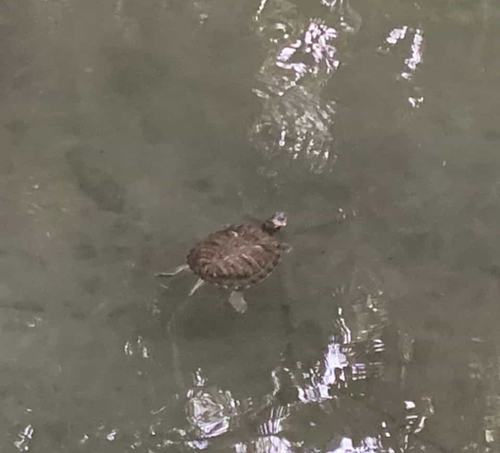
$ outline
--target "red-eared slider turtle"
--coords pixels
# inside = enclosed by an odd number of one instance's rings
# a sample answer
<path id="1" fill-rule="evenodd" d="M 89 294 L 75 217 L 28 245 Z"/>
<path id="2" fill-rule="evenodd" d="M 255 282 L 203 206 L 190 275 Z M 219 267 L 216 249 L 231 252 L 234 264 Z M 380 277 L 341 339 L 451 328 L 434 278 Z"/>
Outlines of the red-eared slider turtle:
<path id="1" fill-rule="evenodd" d="M 228 226 L 221 230 L 212 233 L 193 247 L 187 256 L 187 263 L 177 267 L 171 271 L 156 275 L 170 277 L 189 269 L 200 278 L 189 293 L 189 297 L 206 282 L 214 284 L 231 290 L 229 301 L 236 311 L 243 313 L 247 307 L 242 291 L 266 278 L 275 269 L 281 258 L 283 252 L 289 250 L 288 246 L 277 239 L 274 234 L 287 225 L 287 215 L 283 212 L 278 212 L 260 225 L 244 224 Z"/>

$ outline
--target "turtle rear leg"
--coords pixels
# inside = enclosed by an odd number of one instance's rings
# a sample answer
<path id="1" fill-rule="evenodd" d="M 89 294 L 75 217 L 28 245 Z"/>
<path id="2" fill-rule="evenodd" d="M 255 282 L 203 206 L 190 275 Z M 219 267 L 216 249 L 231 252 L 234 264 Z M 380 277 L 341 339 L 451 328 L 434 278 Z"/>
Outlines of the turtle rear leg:
<path id="1" fill-rule="evenodd" d="M 191 290 L 189 294 L 189 296 L 192 296 L 205 282 L 206 281 L 200 278 L 195 284 Z"/>
<path id="2" fill-rule="evenodd" d="M 245 300 L 242 292 L 236 291 L 232 291 L 229 298 L 229 302 L 235 310 L 239 313 L 244 313 L 247 309 L 247 304 Z"/>
<path id="3" fill-rule="evenodd" d="M 176 275 L 184 271 L 189 269 L 189 265 L 187 264 L 183 264 L 167 272 L 163 272 L 155 274 L 156 277 L 171 277 Z"/>

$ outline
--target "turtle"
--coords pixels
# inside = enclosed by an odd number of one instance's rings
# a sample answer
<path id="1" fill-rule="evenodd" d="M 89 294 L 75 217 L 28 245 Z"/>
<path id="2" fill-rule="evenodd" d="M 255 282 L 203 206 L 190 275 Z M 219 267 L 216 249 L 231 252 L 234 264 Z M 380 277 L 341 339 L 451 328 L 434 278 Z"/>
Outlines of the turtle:
<path id="1" fill-rule="evenodd" d="M 261 224 L 245 224 L 229 225 L 222 229 L 213 232 L 194 246 L 187 255 L 185 263 L 167 272 L 157 273 L 156 277 L 171 277 L 188 270 L 197 275 L 198 279 L 189 293 L 190 297 L 206 282 L 230 290 L 229 302 L 237 312 L 244 313 L 248 307 L 243 295 L 244 290 L 268 277 L 274 270 L 280 261 L 283 253 L 291 250 L 290 246 L 276 238 L 275 233 L 286 226 L 288 217 L 285 212 L 276 212 Z"/>

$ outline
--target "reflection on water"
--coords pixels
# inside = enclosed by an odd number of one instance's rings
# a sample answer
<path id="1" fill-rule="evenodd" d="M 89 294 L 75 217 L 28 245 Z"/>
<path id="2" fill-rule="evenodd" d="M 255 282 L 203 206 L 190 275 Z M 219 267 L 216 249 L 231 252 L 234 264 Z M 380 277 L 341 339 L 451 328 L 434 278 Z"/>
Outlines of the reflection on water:
<path id="1" fill-rule="evenodd" d="M 419 65 L 422 63 L 424 50 L 424 42 L 423 31 L 420 29 L 415 29 L 405 26 L 393 28 L 386 38 L 385 43 L 377 49 L 382 53 L 394 52 L 397 45 L 408 40 L 412 43 L 409 47 L 409 56 L 404 59 L 404 67 L 398 75 L 398 79 L 404 81 L 408 81 L 412 80 Z M 408 101 L 413 108 L 418 108 L 422 102 L 424 102 L 423 88 L 417 84 L 413 84 L 408 87 L 411 92 L 408 96 Z"/>
<path id="2" fill-rule="evenodd" d="M 30 425 L 28 425 L 20 432 L 18 436 L 18 440 L 17 440 L 13 442 L 15 447 L 21 452 L 28 451 L 30 448 L 31 442 L 33 437 L 34 431 L 33 427 Z"/>
<path id="3" fill-rule="evenodd" d="M 335 161 L 334 142 L 331 130 L 336 107 L 333 101 L 321 99 L 322 89 L 339 66 L 337 43 L 344 34 L 356 32 L 360 25 L 359 15 L 344 1 L 323 2 L 322 17 L 305 17 L 295 5 L 285 0 L 261 1 L 255 20 L 258 32 L 268 49 L 268 54 L 257 75 L 259 86 L 253 91 L 263 100 L 263 107 L 250 132 L 250 137 L 256 147 L 269 156 L 287 154 L 293 159 L 302 159 L 312 171 L 320 172 L 330 168 Z"/>
<path id="4" fill-rule="evenodd" d="M 259 35 L 264 41 L 268 54 L 256 77 L 259 85 L 253 91 L 262 101 L 262 109 L 250 131 L 250 138 L 257 148 L 269 157 L 288 155 L 290 159 L 304 162 L 306 168 L 317 173 L 331 170 L 338 157 L 335 136 L 335 117 L 337 108 L 334 100 L 324 95 L 323 88 L 334 77 L 338 68 L 347 62 L 346 50 L 362 26 L 362 16 L 352 7 L 348 0 L 323 0 L 317 16 L 308 17 L 303 14 L 298 6 L 285 0 L 263 0 L 254 18 Z M 413 80 L 415 72 L 423 60 L 424 44 L 423 30 L 403 25 L 391 30 L 383 43 L 378 46 L 379 55 L 398 53 L 402 43 L 409 42 L 402 59 L 403 67 L 397 77 L 407 85 L 407 102 L 415 109 L 424 101 L 423 88 Z"/>
<path id="5" fill-rule="evenodd" d="M 185 392 L 184 408 L 187 425 L 175 427 L 176 443 L 199 449 L 209 449 L 212 445 L 219 451 L 264 452 L 320 451 L 337 452 L 376 452 L 407 451 L 418 447 L 419 443 L 414 437 L 424 429 L 426 421 L 434 412 L 431 396 L 424 394 L 416 394 L 407 390 L 406 369 L 413 361 L 412 342 L 408 334 L 398 331 L 392 333 L 386 300 L 381 289 L 370 292 L 366 284 L 373 286 L 371 277 L 365 282 L 356 274 L 347 288 L 342 288 L 332 296 L 332 303 L 338 306 L 338 313 L 332 319 L 326 341 L 319 350 L 316 359 L 310 356 L 302 357 L 295 348 L 302 337 L 291 338 L 284 352 L 283 362 L 276 365 L 269 376 L 273 384 L 271 393 L 237 398 L 230 392 L 203 378 L 201 369 L 194 374 L 194 385 Z M 384 399 L 385 395 L 390 396 L 390 402 Z"/>

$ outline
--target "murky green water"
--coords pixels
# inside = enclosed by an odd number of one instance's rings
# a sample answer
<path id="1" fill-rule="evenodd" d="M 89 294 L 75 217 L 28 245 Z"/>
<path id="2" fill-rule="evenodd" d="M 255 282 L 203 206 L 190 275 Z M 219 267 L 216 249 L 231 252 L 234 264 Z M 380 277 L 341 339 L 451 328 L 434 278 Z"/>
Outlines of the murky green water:
<path id="1" fill-rule="evenodd" d="M 142 0 L 21 2 L 6 0 L 0 9 L 1 102 L 0 201 L 1 210 L 0 269 L 0 451 L 5 452 L 268 452 L 500 452 L 500 241 L 499 70 L 500 6 L 492 1 L 420 2 L 323 0 L 242 2 L 223 0 Z M 186 303 L 193 276 L 160 282 L 153 274 L 180 264 L 195 241 L 227 223 L 265 217 L 277 210 L 287 210 L 291 221 L 283 237 L 294 249 L 270 278 L 246 293 L 250 309 L 242 316 L 232 309 L 224 292 L 206 285 Z"/>

